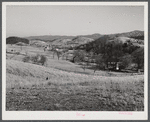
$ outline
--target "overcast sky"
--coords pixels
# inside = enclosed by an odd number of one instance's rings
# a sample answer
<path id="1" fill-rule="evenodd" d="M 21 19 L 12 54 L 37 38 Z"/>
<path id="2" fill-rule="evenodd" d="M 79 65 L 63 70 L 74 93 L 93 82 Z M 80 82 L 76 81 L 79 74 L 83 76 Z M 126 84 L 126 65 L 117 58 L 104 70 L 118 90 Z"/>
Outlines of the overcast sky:
<path id="1" fill-rule="evenodd" d="M 119 33 L 123 32 L 127 32 L 135 30 L 144 30 L 144 7 L 142 6 L 136 6 L 130 7 L 132 6 L 98 6 L 54 6 L 50 5 L 48 6 L 7 6 L 6 13 L 6 36 L 17 36 L 24 37 L 28 36 L 45 35 L 81 35 L 98 33 L 103 34 Z"/>

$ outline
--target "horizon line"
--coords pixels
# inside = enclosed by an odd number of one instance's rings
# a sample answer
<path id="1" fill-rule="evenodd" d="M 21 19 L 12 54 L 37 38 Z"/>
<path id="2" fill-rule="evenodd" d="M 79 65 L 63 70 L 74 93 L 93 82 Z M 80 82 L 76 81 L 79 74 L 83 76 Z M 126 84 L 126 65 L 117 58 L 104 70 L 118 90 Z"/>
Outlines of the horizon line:
<path id="1" fill-rule="evenodd" d="M 58 35 L 50 35 L 52 34 L 48 35 L 49 34 L 45 35 L 34 35 L 32 36 L 33 35 L 29 36 L 6 36 L 6 38 L 11 37 L 17 37 L 26 38 L 30 37 L 43 36 L 70 36 L 74 37 L 79 36 L 84 36 L 97 34 L 104 35 L 111 35 L 116 34 L 127 33 L 137 31 L 143 31 L 144 33 L 144 30 L 135 30 L 131 31 L 121 32 L 113 33 L 106 34 L 105 32 L 105 34 L 97 33 L 88 34 L 80 35 L 60 35 L 62 34 Z"/>

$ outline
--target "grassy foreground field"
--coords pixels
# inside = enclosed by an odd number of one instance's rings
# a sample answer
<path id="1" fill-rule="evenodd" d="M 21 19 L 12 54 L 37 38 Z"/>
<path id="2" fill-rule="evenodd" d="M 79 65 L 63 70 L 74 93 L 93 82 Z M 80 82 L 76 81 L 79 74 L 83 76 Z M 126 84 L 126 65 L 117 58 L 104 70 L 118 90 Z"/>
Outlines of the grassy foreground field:
<path id="1" fill-rule="evenodd" d="M 144 111 L 144 79 L 143 75 L 127 76 L 118 77 L 114 76 L 110 77 L 89 75 L 81 74 L 59 70 L 55 68 L 49 67 L 45 67 L 38 65 L 7 59 L 6 72 L 6 110 L 11 111 L 15 110 L 22 111 L 27 111 L 25 110 L 34 111 L 39 111 L 43 110 L 48 111 L 90 111 Z M 46 80 L 47 76 L 49 78 Z"/>

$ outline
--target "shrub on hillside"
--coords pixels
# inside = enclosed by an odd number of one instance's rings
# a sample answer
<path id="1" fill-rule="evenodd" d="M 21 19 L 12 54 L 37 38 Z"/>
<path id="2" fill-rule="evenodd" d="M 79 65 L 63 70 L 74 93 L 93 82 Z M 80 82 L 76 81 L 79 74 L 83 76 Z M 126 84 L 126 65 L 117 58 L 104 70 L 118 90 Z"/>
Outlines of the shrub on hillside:
<path id="1" fill-rule="evenodd" d="M 32 56 L 31 59 L 32 62 L 36 64 L 40 64 L 44 65 L 46 63 L 47 59 L 44 55 L 41 55 L 37 54 L 36 56 Z"/>
<path id="2" fill-rule="evenodd" d="M 41 63 L 43 65 L 46 63 L 47 59 L 44 55 L 38 55 L 40 56 L 40 60 L 38 60 L 38 63 Z"/>
<path id="3" fill-rule="evenodd" d="M 85 58 L 85 51 L 81 50 L 77 50 L 79 51 L 75 51 L 73 54 L 73 58 L 72 62 L 83 62 Z"/>
<path id="4" fill-rule="evenodd" d="M 30 61 L 35 64 L 40 64 L 44 65 L 46 63 L 47 59 L 44 55 L 40 55 L 38 54 L 34 56 L 27 56 L 23 58 L 23 62 L 29 62 Z"/>
<path id="5" fill-rule="evenodd" d="M 26 56 L 23 58 L 23 62 L 29 62 L 30 58 L 29 56 Z"/>
<path id="6" fill-rule="evenodd" d="M 30 56 L 32 57 L 30 58 L 33 63 L 37 63 L 38 57 L 38 55 L 34 56 Z"/>

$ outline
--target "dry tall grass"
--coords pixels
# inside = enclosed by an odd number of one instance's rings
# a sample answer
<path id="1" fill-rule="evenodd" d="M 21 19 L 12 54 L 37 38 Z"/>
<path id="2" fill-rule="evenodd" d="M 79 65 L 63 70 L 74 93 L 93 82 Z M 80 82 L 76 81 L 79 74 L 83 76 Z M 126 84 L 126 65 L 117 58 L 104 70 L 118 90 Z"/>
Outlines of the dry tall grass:
<path id="1" fill-rule="evenodd" d="M 7 60 L 6 70 L 7 72 L 6 76 L 7 80 L 6 82 L 7 86 L 7 92 L 6 109 L 9 110 L 84 110 L 90 110 L 97 111 L 95 110 L 104 111 L 136 111 L 136 110 L 140 111 L 144 110 L 144 77 L 136 75 L 137 76 L 118 77 L 114 77 L 98 76 L 77 74 L 72 72 L 67 72 L 55 69 L 27 63 L 11 60 Z"/>

